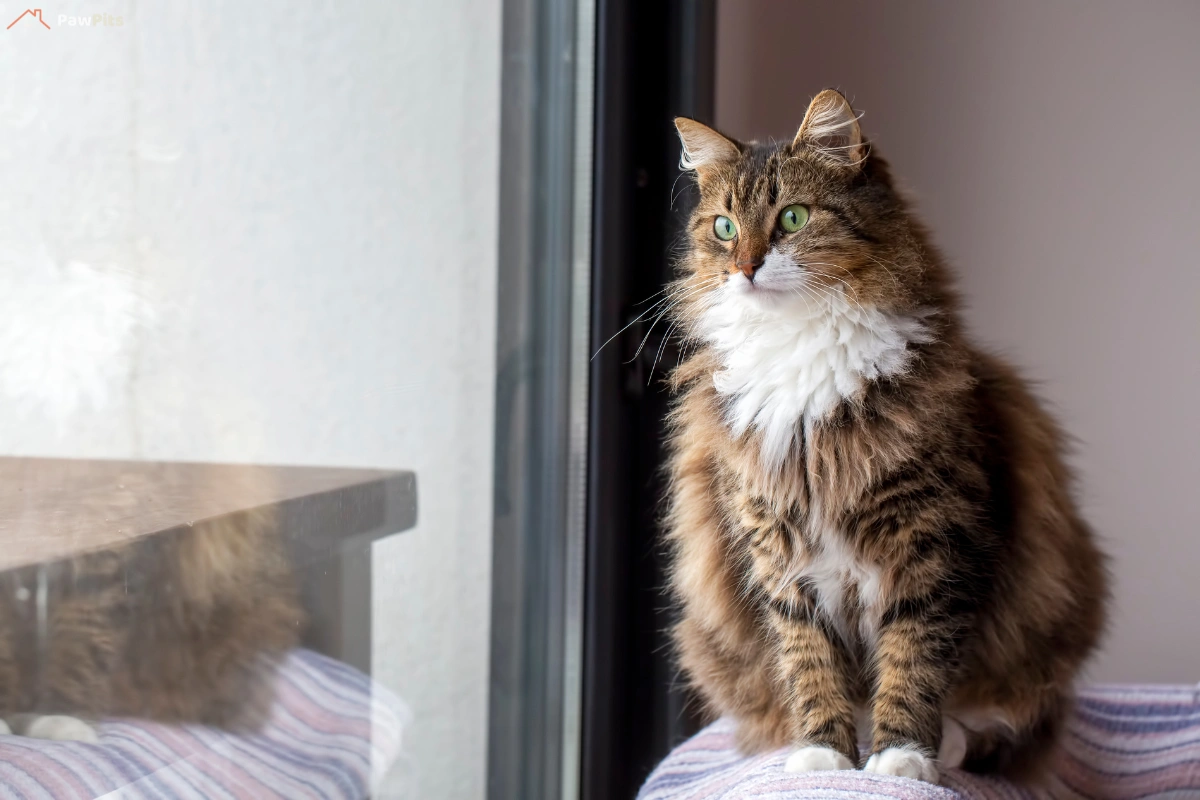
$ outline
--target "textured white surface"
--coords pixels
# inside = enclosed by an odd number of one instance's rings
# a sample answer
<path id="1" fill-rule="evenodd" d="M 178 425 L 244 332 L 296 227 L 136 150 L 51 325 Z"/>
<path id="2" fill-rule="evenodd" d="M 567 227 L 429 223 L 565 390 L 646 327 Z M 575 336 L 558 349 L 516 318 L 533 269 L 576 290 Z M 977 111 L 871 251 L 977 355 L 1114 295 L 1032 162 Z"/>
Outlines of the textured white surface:
<path id="1" fill-rule="evenodd" d="M 0 286 L 28 285 L 35 269 L 60 282 L 75 261 L 145 297 L 148 314 L 106 329 L 116 353 L 105 367 L 75 372 L 60 364 L 56 382 L 0 383 L 1 402 L 51 393 L 20 416 L 0 415 L 0 453 L 406 467 L 420 475 L 419 528 L 375 547 L 375 674 L 411 705 L 414 717 L 404 796 L 472 799 L 484 795 L 497 216 L 500 7 L 484 1 L 353 3 L 111 2 L 102 10 L 126 19 L 120 28 L 39 30 L 22 24 L 0 35 Z M 98 9 L 71 4 L 45 13 L 92 13 Z"/>

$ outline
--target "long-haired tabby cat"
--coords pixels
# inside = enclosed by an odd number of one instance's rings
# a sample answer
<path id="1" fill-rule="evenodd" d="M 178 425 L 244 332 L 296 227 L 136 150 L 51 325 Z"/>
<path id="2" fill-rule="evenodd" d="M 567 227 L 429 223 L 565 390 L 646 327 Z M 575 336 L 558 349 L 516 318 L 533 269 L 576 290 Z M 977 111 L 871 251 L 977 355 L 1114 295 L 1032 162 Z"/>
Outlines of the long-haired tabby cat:
<path id="1" fill-rule="evenodd" d="M 712 711 L 734 717 L 745 750 L 792 746 L 787 770 L 851 769 L 860 764 L 859 738 L 868 743 L 865 770 L 936 781 L 939 767 L 1000 771 L 1030 779 L 1052 751 L 1077 672 L 1102 632 L 1107 591 L 1105 563 L 1072 500 L 1059 429 L 1008 365 L 976 348 L 964 334 L 944 263 L 890 178 L 888 166 L 861 135 L 857 117 L 841 94 L 828 89 L 814 98 L 792 143 L 740 143 L 690 119 L 677 119 L 684 168 L 695 172 L 701 196 L 690 222 L 690 251 L 672 295 L 689 356 L 675 371 L 668 536 L 673 560 L 670 580 L 683 612 L 674 634 L 683 668 Z"/>

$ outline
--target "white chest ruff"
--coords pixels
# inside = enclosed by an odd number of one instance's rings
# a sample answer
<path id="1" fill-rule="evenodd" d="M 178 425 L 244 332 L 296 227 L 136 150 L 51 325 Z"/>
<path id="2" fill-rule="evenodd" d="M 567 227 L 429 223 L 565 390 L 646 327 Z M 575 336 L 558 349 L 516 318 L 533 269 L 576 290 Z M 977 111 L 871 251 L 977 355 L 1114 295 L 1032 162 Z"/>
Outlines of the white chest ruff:
<path id="1" fill-rule="evenodd" d="M 743 294 L 729 292 L 705 312 L 701 324 L 705 340 L 719 353 L 723 368 L 713 373 L 715 390 L 727 399 L 726 418 L 735 438 L 751 430 L 762 433 L 761 459 L 769 470 L 778 467 L 793 445 L 797 423 L 818 421 L 845 399 L 854 398 L 872 380 L 904 372 L 911 358 L 908 343 L 929 341 L 929 332 L 920 317 L 890 314 L 848 302 L 843 296 L 829 293 L 820 302 L 798 297 L 767 305 Z"/>

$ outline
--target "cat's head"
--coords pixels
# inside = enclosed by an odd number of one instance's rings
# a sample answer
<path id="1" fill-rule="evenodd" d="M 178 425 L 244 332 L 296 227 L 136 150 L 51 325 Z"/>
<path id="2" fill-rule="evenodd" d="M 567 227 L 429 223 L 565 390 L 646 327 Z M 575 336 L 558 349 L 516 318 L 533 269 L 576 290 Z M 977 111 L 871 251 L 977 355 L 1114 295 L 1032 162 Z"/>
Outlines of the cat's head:
<path id="1" fill-rule="evenodd" d="M 812 99 L 796 137 L 789 143 L 740 143 L 696 121 L 680 117 L 675 121 L 683 146 L 681 168 L 695 172 L 701 198 L 690 220 L 686 283 L 692 309 L 729 303 L 803 313 L 817 312 L 837 303 L 903 312 L 922 304 L 927 268 L 924 238 L 894 188 L 887 167 L 863 137 L 857 115 L 839 92 L 827 89 Z"/>

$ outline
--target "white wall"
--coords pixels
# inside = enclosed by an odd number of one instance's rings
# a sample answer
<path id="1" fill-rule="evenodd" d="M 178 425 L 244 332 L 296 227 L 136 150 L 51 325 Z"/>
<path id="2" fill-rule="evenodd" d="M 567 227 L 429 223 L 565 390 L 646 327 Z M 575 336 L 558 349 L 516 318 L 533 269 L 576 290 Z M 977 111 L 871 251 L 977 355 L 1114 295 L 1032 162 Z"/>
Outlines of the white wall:
<path id="1" fill-rule="evenodd" d="M 420 527 L 375 547 L 375 673 L 412 706 L 407 796 L 482 798 L 484 783 L 490 556 L 500 44 L 500 4 L 476 0 L 365 3 L 183 2 L 110 0 L 102 8 L 75 2 L 45 11 L 53 31 L 25 22 L 0 36 L 0 309 L 13 323 L 0 337 L 15 379 L 0 382 L 0 453 L 413 468 L 420 478 Z M 121 27 L 58 28 L 57 15 L 101 12 L 124 17 Z M 41 372 L 29 364 L 100 363 L 102 368 Z"/>
<path id="2" fill-rule="evenodd" d="M 923 215 L 961 276 L 970 323 L 980 339 L 1006 352 L 1032 376 L 1078 443 L 1076 453 L 1083 509 L 1115 559 L 1116 592 L 1112 631 L 1093 674 L 1105 680 L 1194 682 L 1200 678 L 1200 506 L 1195 501 L 1200 471 L 1200 193 L 1200 104 L 1198 100 L 1200 4 L 1011 0 L 1005 3 L 904 2 L 779 3 L 768 0 L 726 0 L 720 4 L 717 123 L 737 137 L 792 137 L 811 94 L 827 86 L 841 87 L 864 112 L 863 127 L 914 194 Z"/>

